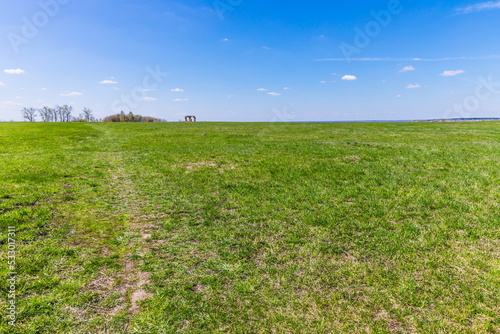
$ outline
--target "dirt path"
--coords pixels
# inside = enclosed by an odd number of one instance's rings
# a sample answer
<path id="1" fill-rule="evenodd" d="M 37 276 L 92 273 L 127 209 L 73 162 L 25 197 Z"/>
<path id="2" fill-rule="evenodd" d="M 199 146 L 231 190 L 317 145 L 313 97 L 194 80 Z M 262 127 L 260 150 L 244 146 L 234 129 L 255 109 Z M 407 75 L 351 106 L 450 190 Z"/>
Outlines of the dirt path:
<path id="1" fill-rule="evenodd" d="M 116 316 L 121 313 L 126 312 L 130 318 L 140 310 L 140 302 L 153 296 L 153 294 L 146 292 L 147 288 L 150 284 L 149 278 L 151 273 L 140 270 L 142 262 L 137 256 L 141 257 L 150 252 L 149 240 L 154 230 L 154 215 L 143 213 L 143 208 L 148 206 L 147 199 L 140 195 L 133 182 L 133 174 L 127 170 L 123 152 L 102 152 L 102 159 L 110 166 L 108 170 L 109 179 L 107 185 L 110 198 L 116 211 L 128 217 L 128 228 L 126 234 L 130 236 L 126 253 L 122 258 L 122 270 L 106 275 L 102 273 L 89 285 L 104 295 L 109 295 L 119 293 L 115 306 L 111 309 L 103 308 L 100 313 L 104 315 L 108 323 Z M 98 130 L 102 131 L 103 147 L 113 147 L 112 143 L 116 143 L 113 133 L 99 126 Z"/>
<path id="2" fill-rule="evenodd" d="M 143 289 L 150 284 L 149 280 L 150 272 L 144 272 L 139 269 L 140 263 L 131 259 L 134 251 L 138 250 L 140 253 L 145 254 L 150 252 L 148 241 L 152 233 L 153 225 L 149 222 L 149 218 L 141 214 L 142 208 L 148 204 L 143 197 L 138 194 L 131 179 L 132 175 L 124 168 L 122 159 L 121 155 L 114 155 L 112 162 L 115 167 L 112 173 L 113 175 L 110 184 L 111 188 L 115 190 L 115 194 L 118 198 L 121 211 L 130 216 L 129 231 L 132 235 L 140 235 L 140 238 L 133 238 L 129 244 L 130 252 L 125 256 L 124 263 L 124 272 L 119 276 L 123 283 L 118 289 L 125 301 L 129 296 L 129 313 L 136 314 L 139 310 L 138 302 L 153 296 Z M 119 313 L 125 305 L 119 305 L 112 310 L 110 315 L 113 316 Z"/>

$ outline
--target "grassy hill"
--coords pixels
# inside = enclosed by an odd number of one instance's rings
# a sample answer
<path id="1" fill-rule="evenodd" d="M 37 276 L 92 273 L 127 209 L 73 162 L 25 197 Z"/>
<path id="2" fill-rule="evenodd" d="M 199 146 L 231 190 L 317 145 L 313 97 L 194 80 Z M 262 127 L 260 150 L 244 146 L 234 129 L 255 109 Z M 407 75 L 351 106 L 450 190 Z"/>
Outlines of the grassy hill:
<path id="1" fill-rule="evenodd" d="M 2 309 L 0 333 L 500 333 L 500 122 L 472 123 L 358 123 L 352 124 L 198 123 L 104 124 L 100 123 L 56 124 L 0 123 L 0 226 Z M 15 249 L 16 326 L 9 326 L 7 316 L 9 281 L 8 250 Z"/>

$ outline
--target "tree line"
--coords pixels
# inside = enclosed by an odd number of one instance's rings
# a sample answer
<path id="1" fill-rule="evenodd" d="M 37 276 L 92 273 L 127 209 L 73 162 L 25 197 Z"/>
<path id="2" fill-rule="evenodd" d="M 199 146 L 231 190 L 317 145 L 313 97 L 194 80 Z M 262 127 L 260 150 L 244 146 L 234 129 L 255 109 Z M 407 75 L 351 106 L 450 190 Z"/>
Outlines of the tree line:
<path id="1" fill-rule="evenodd" d="M 91 122 L 96 120 L 92 114 L 92 110 L 88 108 L 84 108 L 77 118 L 72 115 L 73 111 L 73 106 L 64 105 L 60 106 L 58 105 L 54 107 L 45 106 L 41 108 L 32 108 L 34 107 L 23 108 L 21 112 L 23 118 L 27 121 L 31 122 L 35 122 L 38 116 L 40 117 L 42 122 Z"/>
<path id="2" fill-rule="evenodd" d="M 108 122 L 166 122 L 166 120 L 152 117 L 149 116 L 135 115 L 131 112 L 127 114 L 123 111 L 118 114 L 108 116 L 101 120 L 96 119 L 93 115 L 91 109 L 87 108 L 83 108 L 82 112 L 76 117 L 72 115 L 74 107 L 66 105 L 61 106 L 57 105 L 58 106 L 52 107 L 45 106 L 41 108 L 36 108 L 30 107 L 21 109 L 22 115 L 25 120 L 31 122 L 36 122 L 37 117 L 40 117 L 42 122 L 93 122 L 97 121 Z"/>

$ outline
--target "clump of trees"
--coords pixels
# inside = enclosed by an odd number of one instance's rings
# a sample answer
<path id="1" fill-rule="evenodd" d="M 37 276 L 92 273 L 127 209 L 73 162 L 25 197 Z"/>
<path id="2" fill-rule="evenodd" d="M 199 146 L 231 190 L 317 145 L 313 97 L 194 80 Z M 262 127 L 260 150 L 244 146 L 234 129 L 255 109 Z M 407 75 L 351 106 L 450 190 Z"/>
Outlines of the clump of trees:
<path id="1" fill-rule="evenodd" d="M 121 113 L 105 117 L 102 121 L 105 122 L 165 122 L 166 120 L 156 118 L 148 116 L 136 115 L 135 115 L 131 112 L 127 113 L 126 115 L 124 111 L 121 111 Z"/>
<path id="2" fill-rule="evenodd" d="M 54 107 L 45 106 L 41 108 L 36 108 L 30 107 L 21 109 L 22 115 L 25 120 L 31 122 L 35 122 L 37 117 L 39 116 L 42 122 L 91 122 L 96 120 L 92 114 L 92 110 L 88 108 L 84 108 L 77 118 L 72 116 L 73 110 L 73 106 L 64 105 L 60 106 L 58 105 Z"/>

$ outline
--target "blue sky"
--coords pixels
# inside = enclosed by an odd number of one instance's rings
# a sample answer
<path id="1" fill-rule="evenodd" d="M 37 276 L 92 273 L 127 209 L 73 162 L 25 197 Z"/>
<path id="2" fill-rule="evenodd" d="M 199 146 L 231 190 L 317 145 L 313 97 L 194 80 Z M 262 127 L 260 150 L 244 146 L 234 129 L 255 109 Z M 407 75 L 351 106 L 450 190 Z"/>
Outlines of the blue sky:
<path id="1" fill-rule="evenodd" d="M 348 120 L 392 120 L 458 117 L 500 117 L 500 1 L 364 1 L 360 2 L 320 1 L 301 2 L 246 0 L 187 1 L 75 0 L 17 0 L 0 2 L 0 120 L 22 120 L 20 110 L 24 107 L 36 107 L 71 104 L 76 115 L 85 107 L 91 108 L 97 117 L 104 117 L 122 110 L 177 121 L 189 113 L 204 121 L 325 121 Z"/>

